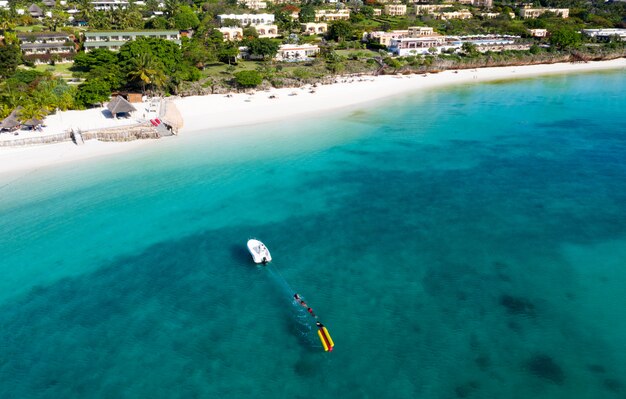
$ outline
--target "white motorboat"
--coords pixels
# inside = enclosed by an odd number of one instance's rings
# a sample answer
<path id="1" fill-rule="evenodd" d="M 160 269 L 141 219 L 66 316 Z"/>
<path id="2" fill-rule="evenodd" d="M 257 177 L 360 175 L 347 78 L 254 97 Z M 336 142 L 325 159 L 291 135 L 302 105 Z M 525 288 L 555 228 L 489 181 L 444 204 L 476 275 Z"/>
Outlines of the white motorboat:
<path id="1" fill-rule="evenodd" d="M 247 243 L 247 247 L 252 257 L 254 262 L 258 264 L 264 264 L 269 263 L 272 259 L 269 251 L 265 245 L 261 241 L 254 239 L 250 239 Z"/>

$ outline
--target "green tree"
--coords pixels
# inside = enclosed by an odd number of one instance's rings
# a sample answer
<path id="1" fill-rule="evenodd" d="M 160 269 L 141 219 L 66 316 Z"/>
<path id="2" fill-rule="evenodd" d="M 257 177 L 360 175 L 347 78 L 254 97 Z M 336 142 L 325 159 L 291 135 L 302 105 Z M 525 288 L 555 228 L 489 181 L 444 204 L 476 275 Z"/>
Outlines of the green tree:
<path id="1" fill-rule="evenodd" d="M 227 43 L 225 46 L 221 47 L 218 53 L 218 57 L 221 62 L 230 64 L 236 64 L 236 59 L 239 54 L 239 50 L 237 46 L 233 43 Z"/>
<path id="2" fill-rule="evenodd" d="M 131 68 L 128 73 L 131 81 L 140 83 L 143 92 L 145 93 L 145 86 L 153 86 L 160 89 L 165 83 L 165 76 L 163 72 L 162 67 L 159 62 L 154 59 L 151 53 L 146 52 L 140 54 L 132 60 Z"/>
<path id="3" fill-rule="evenodd" d="M 108 100 L 111 94 L 111 86 L 106 82 L 100 79 L 96 78 L 86 81 L 78 86 L 78 90 L 76 94 L 76 102 L 79 106 L 86 107 L 92 106 L 96 104 L 100 104 Z"/>
<path id="4" fill-rule="evenodd" d="M 243 37 L 246 38 L 250 39 L 253 38 L 257 38 L 260 36 L 259 35 L 255 27 L 251 26 L 243 29 L 242 34 Z"/>
<path id="5" fill-rule="evenodd" d="M 301 7 L 299 14 L 299 18 L 300 22 L 304 23 L 313 22 L 315 21 L 315 9 L 312 5 L 308 4 Z"/>
<path id="6" fill-rule="evenodd" d="M 77 17 L 82 20 L 89 22 L 93 16 L 95 12 L 95 8 L 91 0 L 78 0 L 76 3 L 76 7 L 79 11 Z"/>
<path id="7" fill-rule="evenodd" d="M 180 0 L 165 0 L 165 14 L 170 17 L 172 17 L 177 13 L 181 6 L 181 4 Z"/>
<path id="8" fill-rule="evenodd" d="M 98 11 L 93 14 L 88 23 L 90 28 L 96 30 L 107 30 L 111 29 L 112 25 L 111 19 L 109 15 L 103 11 Z"/>
<path id="9" fill-rule="evenodd" d="M 557 29 L 552 32 L 549 39 L 551 44 L 558 49 L 562 50 L 566 49 L 575 48 L 579 46 L 582 42 L 581 35 L 575 31 L 572 27 L 564 26 Z"/>
<path id="10" fill-rule="evenodd" d="M 15 28 L 16 24 L 14 19 L 9 11 L 10 10 L 0 9 L 0 33 L 5 33 L 5 32 L 13 30 Z"/>
<path id="11" fill-rule="evenodd" d="M 117 54 L 120 67 L 127 72 L 132 68 L 134 58 L 144 53 L 149 53 L 154 60 L 158 60 L 164 74 L 170 76 L 181 70 L 185 64 L 185 60 L 183 59 L 181 49 L 176 43 L 164 39 L 154 38 L 137 38 L 137 39 L 126 43 L 122 46 Z"/>
<path id="12" fill-rule="evenodd" d="M 21 61 L 21 52 L 19 46 L 14 44 L 4 45 L 0 44 L 0 78 L 6 78 L 10 76 L 15 72 L 17 67 Z"/>
<path id="13" fill-rule="evenodd" d="M 328 29 L 328 38 L 338 41 L 349 39 L 353 36 L 354 32 L 352 24 L 350 22 L 343 20 L 339 20 L 335 21 L 332 21 Z"/>
<path id="14" fill-rule="evenodd" d="M 394 73 L 396 73 L 403 65 L 403 64 L 399 59 L 390 57 L 383 58 L 383 62 L 388 66 L 394 69 Z"/>
<path id="15" fill-rule="evenodd" d="M 461 49 L 466 55 L 470 57 L 474 57 L 478 55 L 479 53 L 477 45 L 473 43 L 469 42 L 464 42 L 461 48 Z"/>
<path id="16" fill-rule="evenodd" d="M 169 24 L 168 20 L 165 17 L 159 16 L 158 17 L 152 18 L 147 21 L 146 20 L 145 27 L 148 29 L 160 29 L 160 30 L 168 28 Z"/>
<path id="17" fill-rule="evenodd" d="M 173 19 L 174 27 L 179 30 L 194 29 L 199 26 L 200 22 L 196 13 L 188 6 L 181 6 L 175 14 Z"/>
<path id="18" fill-rule="evenodd" d="M 244 45 L 248 47 L 249 53 L 254 56 L 260 56 L 264 60 L 268 58 L 273 58 L 276 54 L 278 52 L 279 44 L 272 40 L 268 38 L 256 38 L 252 39 L 243 41 Z"/>
<path id="19" fill-rule="evenodd" d="M 374 17 L 374 8 L 370 6 L 364 6 L 360 8 L 360 12 L 365 18 L 370 19 Z"/>
<path id="20" fill-rule="evenodd" d="M 234 74 L 235 81 L 238 85 L 242 87 L 247 88 L 255 87 L 262 83 L 263 79 L 261 74 L 259 72 L 251 70 L 247 70 L 245 71 L 239 71 Z"/>
<path id="21" fill-rule="evenodd" d="M 87 53 L 83 52 L 76 54 L 74 58 L 74 63 L 72 67 L 73 70 L 88 72 L 98 67 L 103 66 L 107 68 L 117 65 L 118 59 L 117 54 L 107 49 L 101 48 L 97 48 Z"/>
<path id="22" fill-rule="evenodd" d="M 208 63 L 217 61 L 217 53 L 213 51 L 200 40 L 194 38 L 190 40 L 183 40 L 182 45 L 182 52 L 184 59 L 193 65 L 201 69 Z"/>

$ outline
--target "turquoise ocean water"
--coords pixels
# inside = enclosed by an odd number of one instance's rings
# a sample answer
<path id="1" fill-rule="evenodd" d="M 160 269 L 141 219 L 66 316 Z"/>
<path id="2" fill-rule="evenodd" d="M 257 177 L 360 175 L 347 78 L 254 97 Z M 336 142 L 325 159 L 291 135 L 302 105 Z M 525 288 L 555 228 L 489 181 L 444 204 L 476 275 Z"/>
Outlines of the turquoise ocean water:
<path id="1" fill-rule="evenodd" d="M 419 93 L 297 122 L 284 122 L 181 137 L 163 145 L 149 145 L 135 151 L 0 180 L 0 398 L 572 398 L 626 398 L 626 73 L 617 71 L 464 86 Z M 334 353 L 323 353 L 311 318 L 290 299 L 295 290 L 303 295 L 329 329 L 336 344 Z M 254 266 L 244 247 L 250 236 L 264 240 L 275 260 L 268 268 Z"/>

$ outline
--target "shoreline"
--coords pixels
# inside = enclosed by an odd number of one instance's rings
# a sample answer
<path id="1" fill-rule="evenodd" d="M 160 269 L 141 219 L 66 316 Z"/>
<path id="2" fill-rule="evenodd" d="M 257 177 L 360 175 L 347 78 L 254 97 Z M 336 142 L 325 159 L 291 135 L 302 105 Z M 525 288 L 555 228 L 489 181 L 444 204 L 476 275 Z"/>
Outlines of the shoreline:
<path id="1" fill-rule="evenodd" d="M 308 85 L 298 88 L 283 88 L 256 92 L 252 94 L 240 93 L 230 95 L 216 94 L 204 96 L 192 96 L 174 100 L 184 120 L 184 125 L 176 140 L 184 140 L 186 135 L 212 134 L 215 130 L 303 117 L 310 117 L 317 114 L 332 113 L 345 108 L 435 88 L 458 85 L 529 78 L 555 74 L 580 73 L 620 69 L 626 69 L 626 57 L 612 60 L 583 63 L 567 63 L 496 67 L 445 71 L 434 74 L 337 77 L 334 84 L 312 86 Z M 114 143 L 91 140 L 80 146 L 68 142 L 34 146 L 0 148 L 0 176 L 4 180 L 13 176 L 32 173 L 44 167 L 96 158 L 128 151 L 153 142 L 166 146 L 167 140 L 137 140 L 132 142 Z M 87 125 L 94 123 L 88 111 L 65 111 L 71 113 L 81 112 Z"/>

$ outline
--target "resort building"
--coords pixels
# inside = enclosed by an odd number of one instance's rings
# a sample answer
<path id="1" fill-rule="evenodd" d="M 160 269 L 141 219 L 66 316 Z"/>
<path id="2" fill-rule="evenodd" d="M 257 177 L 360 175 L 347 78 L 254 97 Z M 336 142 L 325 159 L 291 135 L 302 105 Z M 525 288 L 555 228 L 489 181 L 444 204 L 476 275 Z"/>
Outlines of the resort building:
<path id="1" fill-rule="evenodd" d="M 266 24 L 262 25 L 253 25 L 256 30 L 259 36 L 259 38 L 273 38 L 279 36 L 278 32 L 278 28 L 277 25 L 271 24 Z"/>
<path id="2" fill-rule="evenodd" d="M 406 15 L 407 11 L 407 6 L 403 4 L 386 4 L 384 7 L 384 12 L 386 15 L 395 16 L 401 16 Z"/>
<path id="3" fill-rule="evenodd" d="M 608 28 L 606 29 L 583 29 L 582 32 L 585 35 L 592 38 L 595 38 L 601 41 L 609 41 L 612 39 L 616 38 L 622 41 L 626 41 L 626 29 Z"/>
<path id="4" fill-rule="evenodd" d="M 349 20 L 350 16 L 350 10 L 315 10 L 315 22 L 326 21 L 345 20 Z"/>
<path id="5" fill-rule="evenodd" d="M 451 6 L 445 4 L 441 5 L 434 5 L 428 4 L 426 5 L 416 5 L 415 8 L 415 14 L 420 15 L 431 14 L 437 11 L 443 9 L 448 8 Z"/>
<path id="6" fill-rule="evenodd" d="M 327 32 L 328 28 L 328 24 L 324 22 L 308 22 L 310 23 L 305 23 L 301 24 L 302 30 L 304 35 L 315 35 L 324 34 Z"/>
<path id="7" fill-rule="evenodd" d="M 223 35 L 224 41 L 234 41 L 241 40 L 243 37 L 243 29 L 240 27 L 221 27 L 218 29 Z"/>
<path id="8" fill-rule="evenodd" d="M 415 55 L 424 54 L 428 54 L 430 49 L 435 49 L 435 52 L 441 52 L 442 49 L 446 48 L 446 40 L 444 36 L 432 36 L 430 37 L 404 38 L 392 39 L 389 48 L 391 52 L 399 56 Z M 452 45 L 447 47 L 453 47 Z"/>
<path id="9" fill-rule="evenodd" d="M 222 14 L 217 16 L 220 21 L 220 24 L 223 25 L 223 21 L 228 20 L 235 20 L 239 22 L 241 26 L 270 24 L 274 23 L 275 19 L 274 14 Z"/>
<path id="10" fill-rule="evenodd" d="M 381 16 L 383 10 L 379 8 L 374 8 L 373 11 L 373 16 Z"/>
<path id="11" fill-rule="evenodd" d="M 501 14 L 499 13 L 495 13 L 488 12 L 484 13 L 481 13 L 479 14 L 482 18 L 487 19 L 492 19 L 496 18 Z"/>
<path id="12" fill-rule="evenodd" d="M 415 27 L 409 27 L 408 30 L 408 37 L 430 36 L 435 35 L 434 30 L 432 27 L 417 27 L 413 26 Z"/>
<path id="13" fill-rule="evenodd" d="M 9 7 L 9 5 L 8 0 L 0 0 L 0 9 L 8 9 Z"/>
<path id="14" fill-rule="evenodd" d="M 529 34 L 533 37 L 542 38 L 547 37 L 548 32 L 547 29 L 528 29 Z"/>
<path id="15" fill-rule="evenodd" d="M 364 39 L 368 40 L 368 39 L 376 42 L 381 45 L 388 47 L 390 46 L 392 40 L 395 39 L 409 37 L 409 30 L 395 30 L 389 32 L 379 31 L 375 31 L 364 34 Z"/>
<path id="16" fill-rule="evenodd" d="M 92 0 L 91 3 L 96 11 L 108 11 L 118 9 L 126 9 L 129 4 L 127 0 Z"/>
<path id="17" fill-rule="evenodd" d="M 491 8 L 493 5 L 493 0 L 472 0 L 470 4 L 474 6 L 477 7 Z"/>
<path id="18" fill-rule="evenodd" d="M 246 7 L 250 9 L 256 10 L 265 9 L 267 8 L 267 4 L 265 1 L 259 0 L 244 0 L 239 2 L 239 4 Z"/>
<path id="19" fill-rule="evenodd" d="M 304 61 L 309 60 L 313 57 L 319 52 L 319 48 L 317 45 L 307 44 L 294 45 L 290 44 L 284 44 L 280 46 L 275 58 L 278 61 L 294 62 L 299 61 Z"/>
<path id="20" fill-rule="evenodd" d="M 172 41 L 179 45 L 181 44 L 179 31 L 175 30 L 169 30 L 165 31 L 113 31 L 91 32 L 84 32 L 84 48 L 86 53 L 96 48 L 105 48 L 116 52 L 125 43 L 140 37 L 151 38 L 158 38 Z"/>
<path id="21" fill-rule="evenodd" d="M 52 61 L 60 63 L 72 62 L 76 49 L 73 36 L 59 32 L 50 32 L 46 33 L 39 33 L 17 34 L 20 41 L 20 47 L 23 53 L 24 58 L 36 64 L 48 63 Z"/>
<path id="22" fill-rule="evenodd" d="M 380 31 L 366 32 L 363 36 L 363 40 L 371 40 L 389 48 L 393 39 L 439 36 L 437 33 L 435 33 L 432 27 L 410 27 L 406 30 L 396 30 L 388 32 Z"/>
<path id="23" fill-rule="evenodd" d="M 537 18 L 543 14 L 547 12 L 551 12 L 565 19 L 569 17 L 569 8 L 556 9 L 558 8 L 533 8 L 525 7 L 520 10 L 520 17 L 525 19 L 532 18 Z"/>
<path id="24" fill-rule="evenodd" d="M 466 35 L 468 36 L 448 37 L 448 44 L 456 48 L 461 48 L 464 43 L 471 43 L 477 46 L 477 50 L 480 52 L 492 51 L 497 52 L 505 50 L 527 50 L 531 47 L 529 43 L 519 43 L 520 36 L 504 35 Z"/>
<path id="25" fill-rule="evenodd" d="M 444 12 L 436 13 L 434 14 L 437 19 L 447 20 L 452 19 L 470 19 L 473 17 L 472 13 L 468 10 L 467 9 L 463 9 L 463 10 L 448 12 Z"/>

